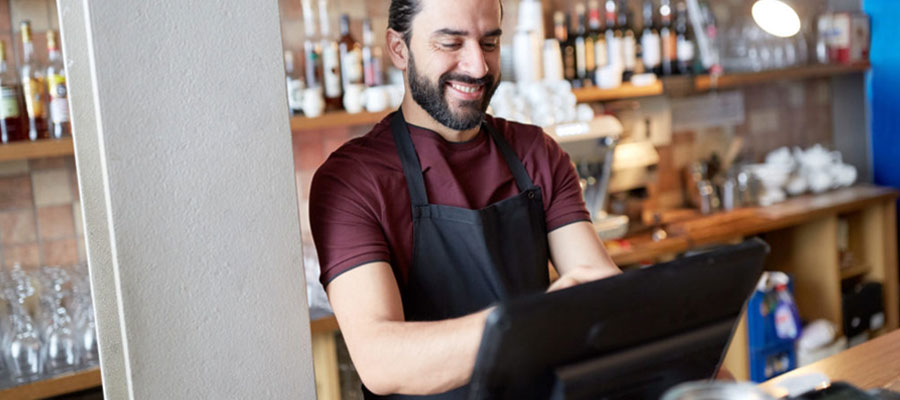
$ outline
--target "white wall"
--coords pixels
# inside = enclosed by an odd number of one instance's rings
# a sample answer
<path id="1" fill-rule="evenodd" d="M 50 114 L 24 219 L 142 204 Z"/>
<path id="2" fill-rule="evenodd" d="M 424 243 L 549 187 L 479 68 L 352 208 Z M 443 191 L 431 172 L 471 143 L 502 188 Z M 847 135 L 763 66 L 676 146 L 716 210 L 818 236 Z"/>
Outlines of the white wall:
<path id="1" fill-rule="evenodd" d="M 315 394 L 288 117 L 286 108 L 277 1 L 250 2 L 235 0 L 207 2 L 120 0 L 110 2 L 59 0 L 64 52 L 68 64 L 79 177 L 85 211 L 88 254 L 98 317 L 104 384 L 107 398 L 314 398 Z"/>

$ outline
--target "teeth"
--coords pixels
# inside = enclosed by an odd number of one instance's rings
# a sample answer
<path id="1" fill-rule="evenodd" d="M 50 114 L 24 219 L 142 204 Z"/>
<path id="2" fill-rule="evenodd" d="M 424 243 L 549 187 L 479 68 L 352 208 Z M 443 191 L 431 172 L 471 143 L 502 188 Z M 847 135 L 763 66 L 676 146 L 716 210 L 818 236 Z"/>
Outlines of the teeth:
<path id="1" fill-rule="evenodd" d="M 451 84 L 451 86 L 455 89 L 468 94 L 474 93 L 478 91 L 480 89 L 477 87 L 471 87 L 463 86 L 455 84 Z"/>

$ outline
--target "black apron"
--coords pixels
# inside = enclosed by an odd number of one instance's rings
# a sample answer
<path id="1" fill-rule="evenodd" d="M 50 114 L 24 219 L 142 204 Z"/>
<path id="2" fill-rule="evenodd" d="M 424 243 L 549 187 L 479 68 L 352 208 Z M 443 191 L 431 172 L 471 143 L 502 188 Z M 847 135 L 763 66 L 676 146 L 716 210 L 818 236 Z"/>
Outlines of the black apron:
<path id="1" fill-rule="evenodd" d="M 392 132 L 400 157 L 410 196 L 413 216 L 413 260 L 405 284 L 398 279 L 406 321 L 433 321 L 460 317 L 482 310 L 499 301 L 525 294 L 544 291 L 549 286 L 547 233 L 541 190 L 534 185 L 521 162 L 504 138 L 489 124 L 483 122 L 482 127 L 497 145 L 514 177 L 520 194 L 490 205 L 480 210 L 473 210 L 429 203 L 421 167 L 401 109 L 392 115 Z M 448 392 L 431 396 L 407 396 L 403 395 L 377 396 L 362 388 L 366 399 L 465 399 L 468 385 Z"/>

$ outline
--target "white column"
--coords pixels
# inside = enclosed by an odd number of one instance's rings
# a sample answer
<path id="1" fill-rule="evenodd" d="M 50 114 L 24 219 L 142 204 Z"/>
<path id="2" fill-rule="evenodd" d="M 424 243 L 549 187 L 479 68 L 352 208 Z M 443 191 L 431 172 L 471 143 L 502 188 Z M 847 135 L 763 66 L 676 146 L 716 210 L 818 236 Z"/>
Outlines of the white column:
<path id="1" fill-rule="evenodd" d="M 241 1 L 119 0 L 115 1 L 59 0 L 63 47 L 67 64 L 80 187 L 84 209 L 88 256 L 98 322 L 105 396 L 110 399 L 217 398 L 315 398 L 315 390 L 289 127 L 277 1 Z"/>

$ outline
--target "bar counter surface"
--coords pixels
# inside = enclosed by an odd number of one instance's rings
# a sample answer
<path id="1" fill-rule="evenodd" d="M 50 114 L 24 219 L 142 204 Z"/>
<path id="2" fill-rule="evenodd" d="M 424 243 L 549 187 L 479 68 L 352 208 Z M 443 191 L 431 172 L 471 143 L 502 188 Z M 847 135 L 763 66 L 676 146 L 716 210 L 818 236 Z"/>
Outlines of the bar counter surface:
<path id="1" fill-rule="evenodd" d="M 760 384 L 760 387 L 773 393 L 777 391 L 778 384 L 784 380 L 811 373 L 823 373 L 833 382 L 844 381 L 863 389 L 870 389 L 881 388 L 900 392 L 900 330 L 895 330 L 886 334 L 844 351 L 828 358 L 800 368 Z"/>

